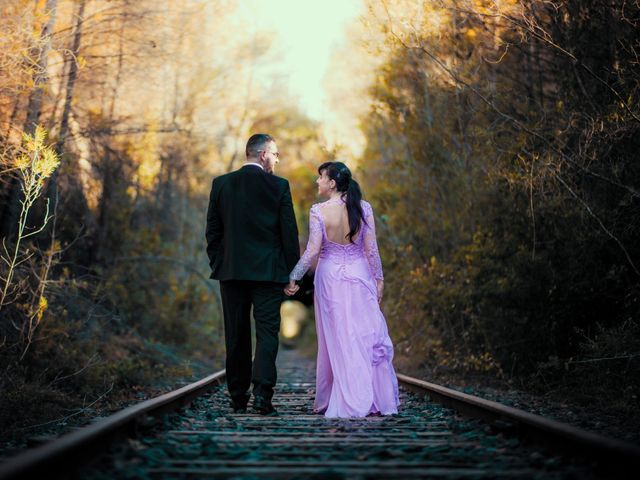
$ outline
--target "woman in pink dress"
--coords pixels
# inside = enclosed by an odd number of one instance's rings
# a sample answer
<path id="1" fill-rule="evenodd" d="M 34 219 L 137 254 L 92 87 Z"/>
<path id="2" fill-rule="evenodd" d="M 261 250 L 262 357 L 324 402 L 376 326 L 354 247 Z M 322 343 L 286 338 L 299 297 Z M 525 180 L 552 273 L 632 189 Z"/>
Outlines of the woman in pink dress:
<path id="1" fill-rule="evenodd" d="M 314 300 L 318 345 L 315 410 L 329 417 L 362 417 L 375 413 L 386 415 L 397 413 L 399 402 L 397 378 L 392 364 L 393 346 L 389 336 L 385 319 L 379 305 L 383 291 L 383 273 L 376 240 L 374 219 L 371 205 L 362 199 L 361 191 L 346 165 L 340 162 L 328 162 L 319 166 L 318 193 L 329 200 L 311 206 L 309 221 L 309 238 L 306 250 L 290 275 L 290 282 L 285 289 L 286 295 L 292 295 L 300 288 L 296 284 L 318 258 L 314 279 Z"/>

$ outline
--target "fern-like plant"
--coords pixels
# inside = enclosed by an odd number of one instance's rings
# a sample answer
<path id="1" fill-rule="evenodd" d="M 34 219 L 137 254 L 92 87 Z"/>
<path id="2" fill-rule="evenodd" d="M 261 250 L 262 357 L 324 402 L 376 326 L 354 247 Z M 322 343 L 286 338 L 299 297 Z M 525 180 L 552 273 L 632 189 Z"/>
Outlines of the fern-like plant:
<path id="1" fill-rule="evenodd" d="M 19 173 L 22 193 L 20 214 L 16 240 L 11 253 L 7 247 L 6 238 L 3 238 L 3 253 L 0 258 L 7 266 L 6 275 L 0 278 L 3 285 L 0 295 L 0 312 L 12 296 L 11 288 L 17 266 L 29 259 L 32 254 L 21 255 L 21 244 L 25 239 L 42 231 L 46 226 L 51 217 L 49 209 L 49 202 L 47 198 L 46 212 L 42 224 L 38 227 L 27 227 L 27 220 L 29 212 L 37 200 L 41 195 L 46 179 L 52 175 L 59 165 L 59 157 L 53 148 L 45 144 L 47 134 L 44 128 L 37 126 L 33 135 L 23 133 L 23 151 L 13 161 L 13 167 L 17 169 Z"/>

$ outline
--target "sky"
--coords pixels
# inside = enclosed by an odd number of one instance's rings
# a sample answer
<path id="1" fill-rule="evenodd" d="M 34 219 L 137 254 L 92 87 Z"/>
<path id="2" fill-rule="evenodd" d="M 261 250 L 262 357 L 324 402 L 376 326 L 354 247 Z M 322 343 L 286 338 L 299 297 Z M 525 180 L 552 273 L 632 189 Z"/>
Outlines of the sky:
<path id="1" fill-rule="evenodd" d="M 253 18 L 256 29 L 273 33 L 273 49 L 279 53 L 277 61 L 269 65 L 270 70 L 287 84 L 292 95 L 298 97 L 301 110 L 315 120 L 326 121 L 331 116 L 327 104 L 327 95 L 323 85 L 323 80 L 329 67 L 332 49 L 345 40 L 346 28 L 351 22 L 357 22 L 364 9 L 363 0 L 238 0 L 238 13 L 246 19 Z"/>

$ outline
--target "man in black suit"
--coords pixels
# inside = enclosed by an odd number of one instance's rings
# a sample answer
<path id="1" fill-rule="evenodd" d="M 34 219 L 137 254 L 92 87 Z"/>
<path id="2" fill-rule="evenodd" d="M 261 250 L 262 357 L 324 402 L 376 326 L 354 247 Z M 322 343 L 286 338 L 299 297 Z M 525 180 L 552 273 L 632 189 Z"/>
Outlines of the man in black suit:
<path id="1" fill-rule="evenodd" d="M 284 297 L 283 288 L 289 280 L 289 274 L 299 259 L 298 233 L 288 181 L 273 174 L 275 166 L 280 159 L 275 140 L 267 134 L 254 134 L 248 141 L 246 148 L 247 162 L 239 170 L 214 178 L 212 186 L 207 215 L 206 235 L 208 255 L 212 272 L 211 277 L 220 281 L 225 330 L 227 384 L 235 412 L 245 412 L 250 397 L 249 388 L 253 382 L 254 410 L 263 415 L 277 414 L 271 402 L 277 377 L 275 362 L 279 343 L 280 307 Z M 255 357 L 252 366 L 251 347 L 250 313 L 252 305 L 256 331 Z"/>

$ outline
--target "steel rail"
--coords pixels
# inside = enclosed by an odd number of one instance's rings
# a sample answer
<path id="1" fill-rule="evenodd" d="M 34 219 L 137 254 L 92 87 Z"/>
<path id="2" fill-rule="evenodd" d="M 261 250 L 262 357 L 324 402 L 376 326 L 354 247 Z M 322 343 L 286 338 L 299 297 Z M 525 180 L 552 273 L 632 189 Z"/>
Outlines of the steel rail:
<path id="1" fill-rule="evenodd" d="M 415 393 L 428 395 L 431 400 L 457 411 L 463 415 L 480 419 L 508 434 L 514 434 L 542 445 L 560 449 L 566 452 L 598 460 L 620 471 L 640 467 L 640 447 L 629 443 L 591 432 L 557 421 L 475 396 L 401 374 L 397 374 L 399 383 L 406 389 Z"/>
<path id="2" fill-rule="evenodd" d="M 463 415 L 480 419 L 508 434 L 514 434 L 531 440 L 539 444 L 602 461 L 621 471 L 640 466 L 640 448 L 632 444 L 590 432 L 547 418 L 398 373 L 399 384 L 408 390 L 423 395 L 428 395 L 431 400 L 457 411 Z M 187 404 L 193 399 L 225 381 L 225 370 L 221 370 L 201 380 L 157 397 L 126 408 L 93 424 L 64 435 L 55 440 L 17 455 L 0 464 L 0 480 L 23 478 L 33 474 L 45 474 L 56 477 L 54 473 L 73 470 L 83 459 L 87 459 L 105 448 L 111 441 L 128 434 L 134 433 L 139 426 L 144 425 L 144 419 L 177 409 Z"/>
<path id="3" fill-rule="evenodd" d="M 72 471 L 81 459 L 88 458 L 102 450 L 114 439 L 133 432 L 140 426 L 143 419 L 177 409 L 189 403 L 193 398 L 201 395 L 213 387 L 225 381 L 226 370 L 221 370 L 198 381 L 178 389 L 128 407 L 95 423 L 66 434 L 57 439 L 21 453 L 0 464 L 0 479 L 35 478 L 45 475 L 56 478 L 55 473 Z"/>

